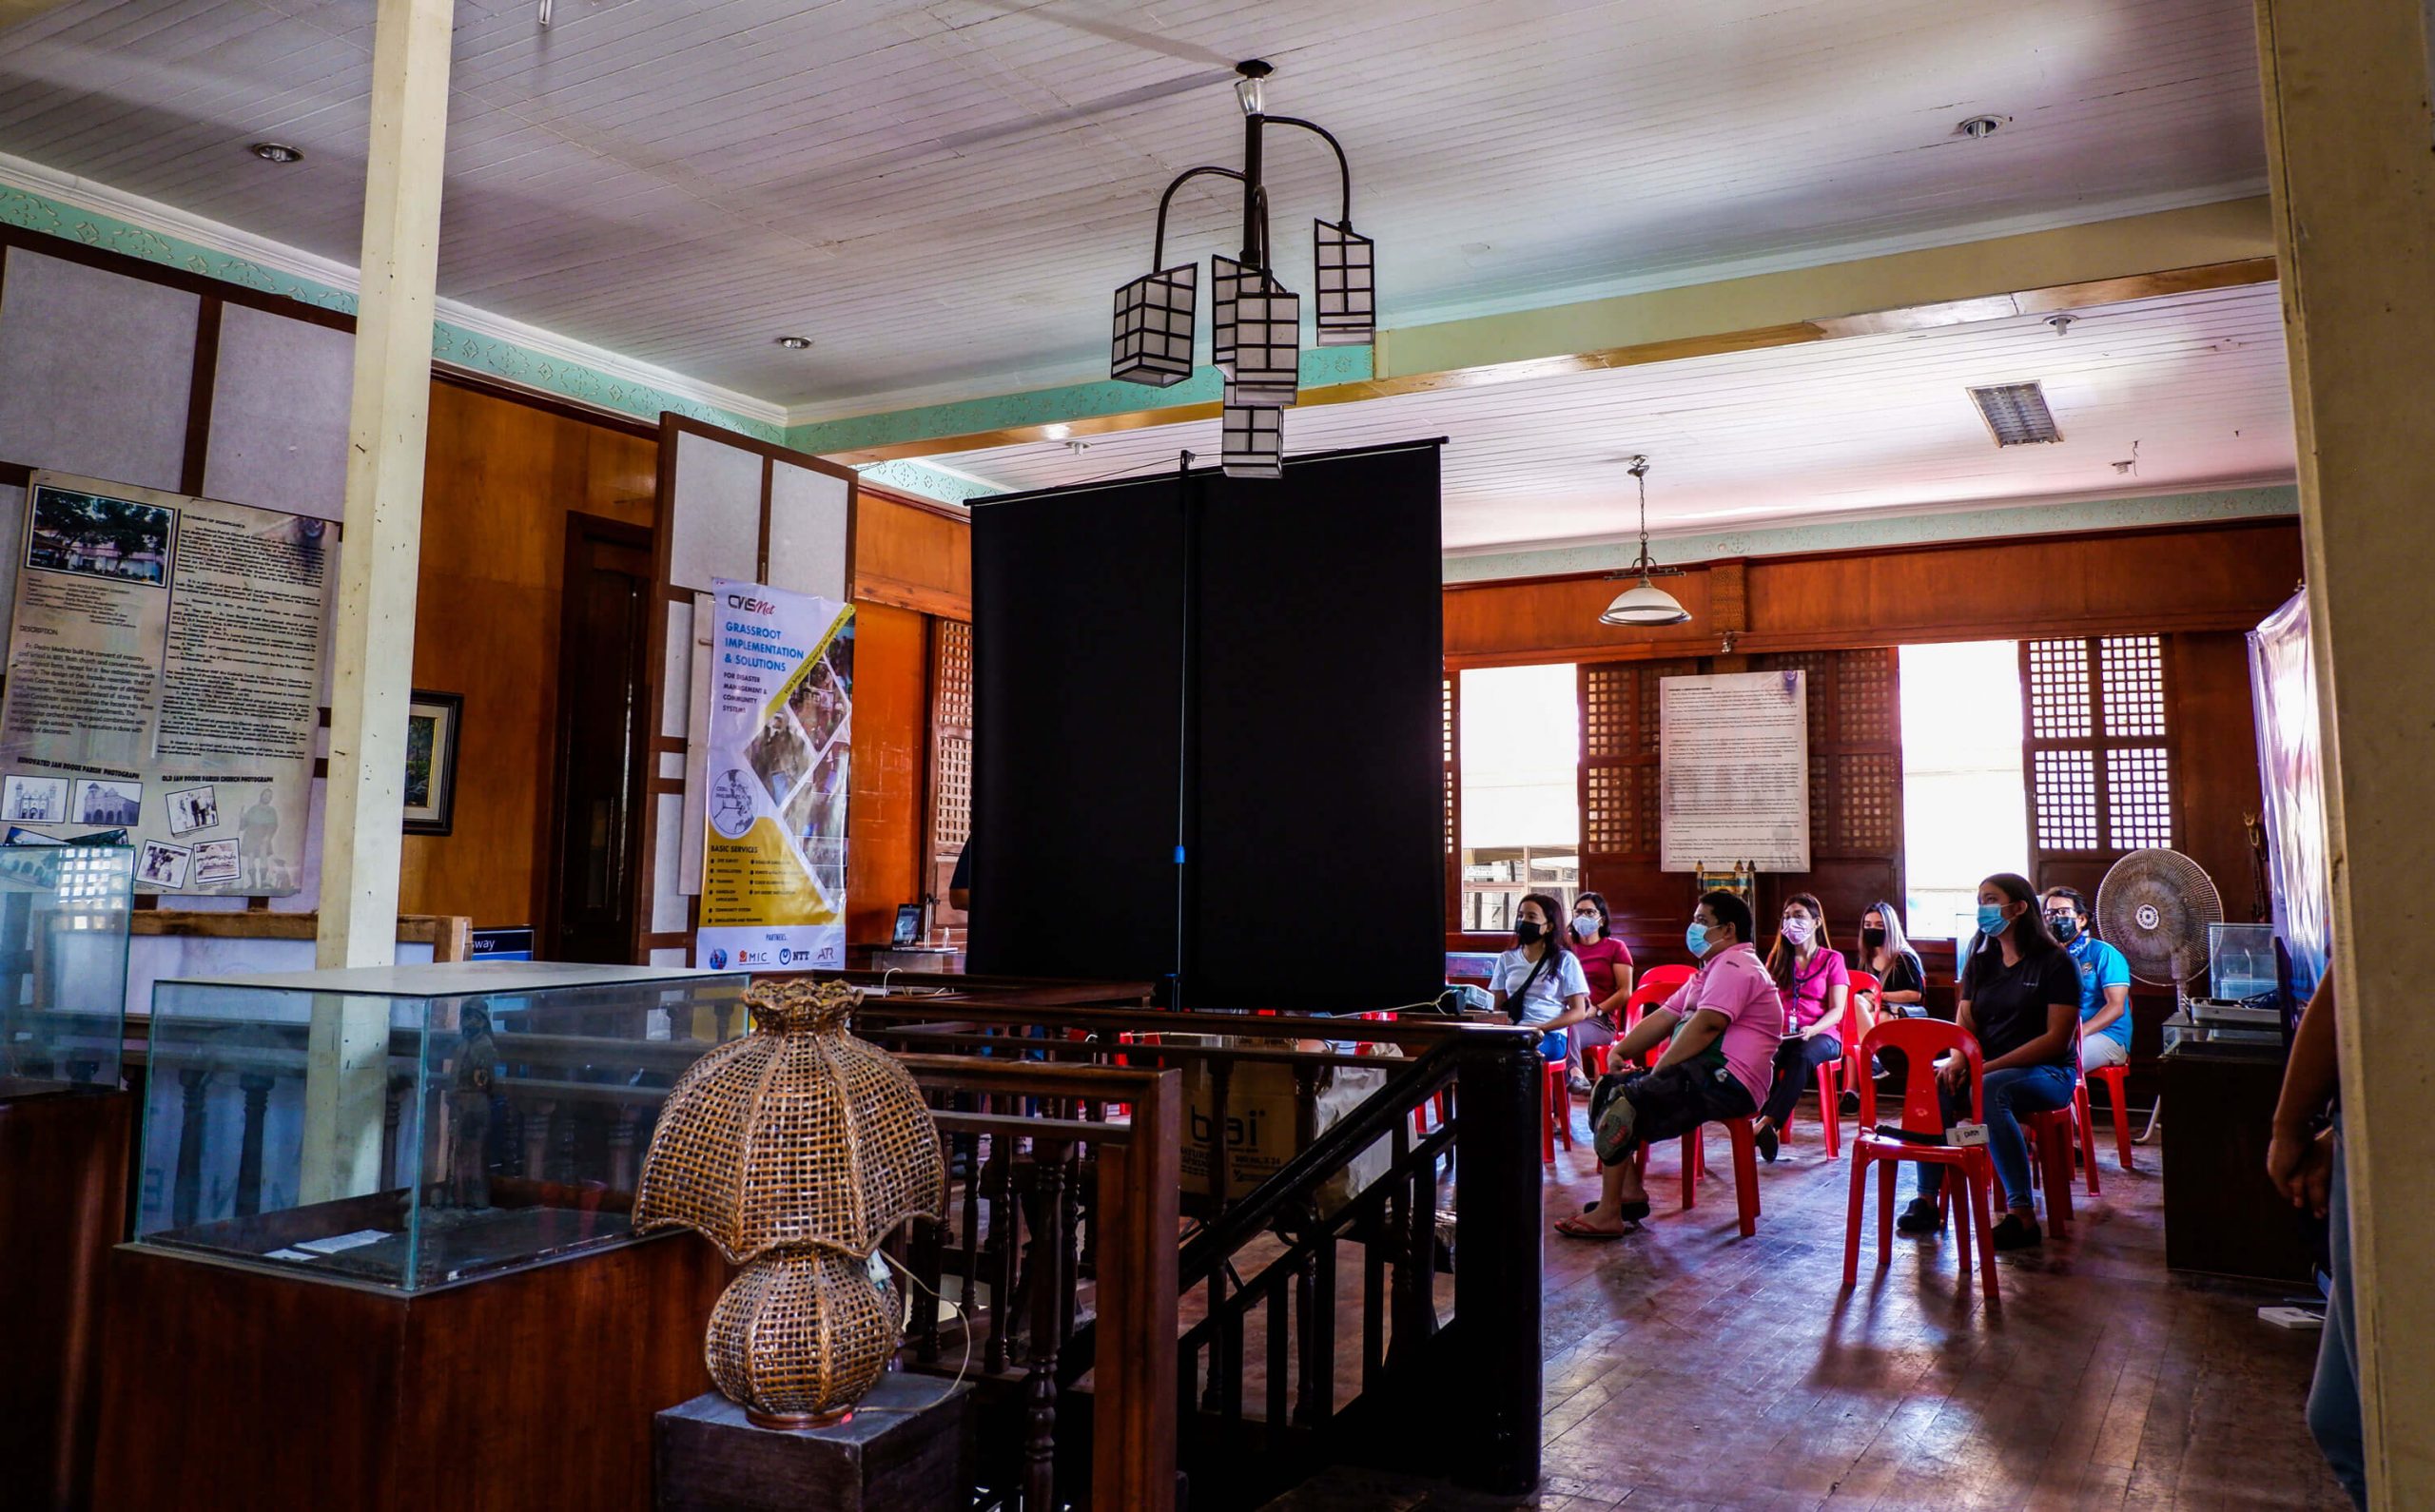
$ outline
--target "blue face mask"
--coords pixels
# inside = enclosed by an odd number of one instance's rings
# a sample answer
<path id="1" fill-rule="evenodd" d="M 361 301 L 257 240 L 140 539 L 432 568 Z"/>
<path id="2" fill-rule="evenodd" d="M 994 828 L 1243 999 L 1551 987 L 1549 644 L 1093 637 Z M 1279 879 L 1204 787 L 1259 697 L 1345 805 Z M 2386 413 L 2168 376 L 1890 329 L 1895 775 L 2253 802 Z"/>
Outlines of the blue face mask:
<path id="1" fill-rule="evenodd" d="M 1708 931 L 1706 926 L 1694 921 L 1686 929 L 1685 942 L 1688 950 L 1695 958 L 1704 957 L 1708 948 Z"/>
<path id="2" fill-rule="evenodd" d="M 2001 906 L 1981 904 L 1977 909 L 1977 928 L 1983 934 L 1993 938 L 2006 929 L 2008 922 Z"/>

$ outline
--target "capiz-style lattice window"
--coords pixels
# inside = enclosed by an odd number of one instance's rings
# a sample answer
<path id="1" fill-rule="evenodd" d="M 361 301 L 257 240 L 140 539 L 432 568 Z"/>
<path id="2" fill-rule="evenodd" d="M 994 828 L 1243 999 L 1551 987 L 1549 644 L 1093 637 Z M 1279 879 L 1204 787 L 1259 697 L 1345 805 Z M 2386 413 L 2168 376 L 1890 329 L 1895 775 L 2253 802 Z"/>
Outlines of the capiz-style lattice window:
<path id="1" fill-rule="evenodd" d="M 972 632 L 967 623 L 942 618 L 932 620 L 932 668 L 931 858 L 941 879 L 936 890 L 944 897 L 945 880 L 970 834 L 973 736 Z"/>
<path id="2" fill-rule="evenodd" d="M 2025 641 L 2021 649 L 2026 747 L 2035 846 L 2041 853 L 2117 855 L 2133 849 L 2172 846 L 2175 834 L 2164 647 L 2160 636 L 2116 636 Z"/>

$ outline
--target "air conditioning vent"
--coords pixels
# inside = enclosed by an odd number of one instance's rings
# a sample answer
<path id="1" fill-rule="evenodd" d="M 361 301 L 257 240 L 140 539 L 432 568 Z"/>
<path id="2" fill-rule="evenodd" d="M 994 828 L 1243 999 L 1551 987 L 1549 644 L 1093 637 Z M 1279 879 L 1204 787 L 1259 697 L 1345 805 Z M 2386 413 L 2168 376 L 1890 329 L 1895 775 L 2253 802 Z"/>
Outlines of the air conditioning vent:
<path id="1" fill-rule="evenodd" d="M 2030 382 L 1970 388 L 1970 394 L 1999 447 L 2056 442 L 2062 439 L 2038 383 Z"/>

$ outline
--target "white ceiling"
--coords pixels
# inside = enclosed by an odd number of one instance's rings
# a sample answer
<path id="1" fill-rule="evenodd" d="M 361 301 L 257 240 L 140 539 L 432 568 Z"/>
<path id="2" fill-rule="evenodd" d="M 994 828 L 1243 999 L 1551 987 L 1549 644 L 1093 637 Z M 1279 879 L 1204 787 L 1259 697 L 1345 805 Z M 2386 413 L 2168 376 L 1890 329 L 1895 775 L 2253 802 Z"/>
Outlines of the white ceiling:
<path id="1" fill-rule="evenodd" d="M 440 292 L 466 303 L 773 402 L 839 415 L 1103 375 L 1108 291 L 1146 268 L 1156 196 L 1176 170 L 1240 151 L 1227 67 L 1243 55 L 1276 61 L 1271 107 L 1330 125 L 1354 155 L 1356 224 L 1381 241 L 1382 309 L 1390 326 L 2258 192 L 2264 165 L 2248 0 L 2019 0 L 1996 8 L 1929 0 L 1352 0 L 1294 4 L 1238 0 L 555 0 L 555 26 L 538 30 L 531 0 L 459 0 Z M 0 149 L 327 257 L 356 260 L 373 10 L 371 0 L 75 0 L 0 33 Z M 1271 154 L 1282 268 L 1305 267 L 1310 216 L 1334 212 L 1334 166 L 1316 143 L 1286 139 Z M 1226 199 L 1205 180 L 1179 200 L 1176 251 L 1201 256 L 1231 243 Z M 243 150 L 260 138 L 302 145 L 306 163 L 274 168 Z M 2011 123 L 1983 143 L 1955 136 L 1958 120 L 1986 111 Z M 780 332 L 815 338 L 805 355 L 771 346 Z"/>
<path id="2" fill-rule="evenodd" d="M 2277 289 L 2269 284 L 2084 309 L 2062 336 L 2036 316 L 1289 411 L 1285 428 L 1290 454 L 1444 436 L 1444 545 L 1457 551 L 1623 537 L 1632 533 L 1632 486 L 1623 462 L 1635 452 L 1650 456 L 1649 516 L 1653 533 L 1703 533 L 1827 515 L 2149 494 L 2290 479 L 2294 467 L 2293 430 Z M 933 459 L 1015 490 L 1171 468 L 1179 448 L 1215 461 L 1219 442 L 1215 420 L 1091 436 L 1086 452 L 1052 442 L 991 449 Z M 2063 441 L 1998 449 L 1967 393 L 1968 387 L 2031 380 L 2041 382 Z"/>

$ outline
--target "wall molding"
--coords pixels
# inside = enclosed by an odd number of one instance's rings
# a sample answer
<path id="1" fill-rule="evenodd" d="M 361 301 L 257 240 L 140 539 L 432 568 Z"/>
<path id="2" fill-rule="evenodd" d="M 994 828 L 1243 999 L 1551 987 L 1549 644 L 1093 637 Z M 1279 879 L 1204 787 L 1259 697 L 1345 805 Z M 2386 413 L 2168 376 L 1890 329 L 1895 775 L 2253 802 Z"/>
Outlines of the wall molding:
<path id="1" fill-rule="evenodd" d="M 329 310 L 355 314 L 360 277 L 353 266 L 24 159 L 0 152 L 0 222 Z M 652 419 L 666 409 L 775 442 L 784 438 L 787 414 L 780 405 L 709 384 L 442 297 L 437 301 L 433 361 L 590 405 Z"/>
<path id="2" fill-rule="evenodd" d="M 1845 512 L 1797 522 L 1778 519 L 1724 532 L 1652 535 L 1653 554 L 1667 565 L 1691 565 L 1713 559 L 1743 558 L 2298 515 L 2297 487 L 2289 481 L 2234 488 L 2153 494 L 1963 504 L 1911 511 Z M 1621 571 L 1633 559 L 1637 540 L 1607 540 L 1515 549 L 1447 552 L 1442 581 L 1451 584 Z"/>

